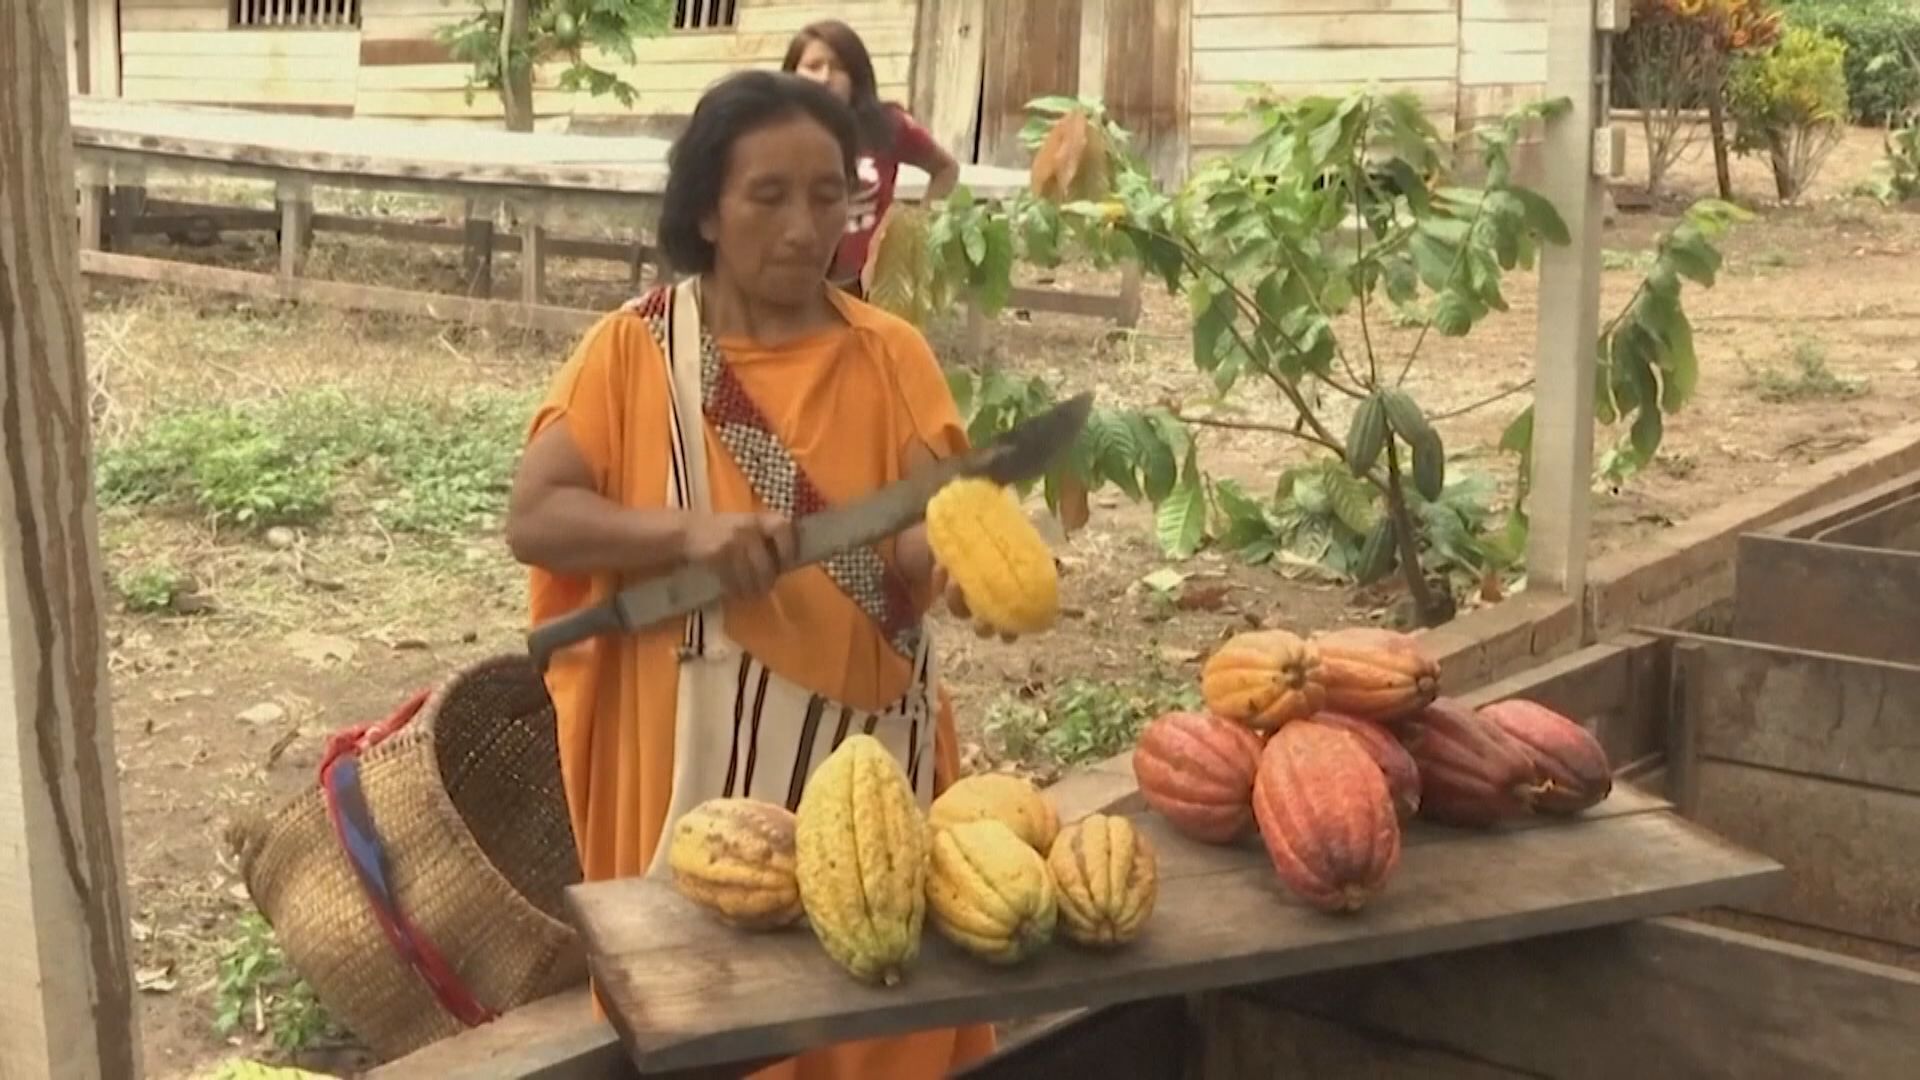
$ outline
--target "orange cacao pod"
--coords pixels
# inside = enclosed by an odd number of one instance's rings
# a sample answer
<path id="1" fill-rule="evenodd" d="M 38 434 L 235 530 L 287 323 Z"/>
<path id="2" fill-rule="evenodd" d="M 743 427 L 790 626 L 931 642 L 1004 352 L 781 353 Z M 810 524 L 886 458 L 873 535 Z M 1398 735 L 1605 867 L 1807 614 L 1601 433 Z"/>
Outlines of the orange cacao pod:
<path id="1" fill-rule="evenodd" d="M 1439 666 L 1421 651 L 1417 639 L 1411 635 L 1379 628 L 1348 628 L 1316 635 L 1312 640 L 1320 655 L 1319 680 L 1326 690 L 1325 708 L 1365 719 L 1390 720 L 1409 715 L 1431 702 L 1439 694 Z"/>
<path id="2" fill-rule="evenodd" d="M 1263 752 L 1252 799 L 1261 837 L 1278 876 L 1288 888 L 1318 910 L 1333 912 L 1358 910 L 1377 894 L 1398 864 L 1402 837 L 1384 775 L 1357 739 L 1329 725 L 1306 723 L 1286 725 L 1269 740 Z"/>
<path id="3" fill-rule="evenodd" d="M 1533 761 L 1535 783 L 1545 785 L 1534 797 L 1534 809 L 1545 814 L 1574 815 L 1606 799 L 1612 790 L 1612 770 L 1604 750 L 1594 736 L 1574 720 L 1529 700 L 1511 699 L 1484 706 L 1479 713 L 1520 743 Z"/>
<path id="4" fill-rule="evenodd" d="M 1355 737 L 1380 769 L 1387 784 L 1398 818 L 1403 821 L 1410 819 L 1417 813 L 1421 798 L 1421 783 L 1418 768 L 1409 754 L 1386 728 L 1376 722 L 1332 711 L 1324 711 L 1311 718 L 1310 722 L 1337 728 Z"/>
<path id="5" fill-rule="evenodd" d="M 1499 727 L 1453 699 L 1442 697 L 1399 724 L 1395 733 L 1417 765 L 1421 778 L 1421 817 L 1448 824 L 1481 827 L 1528 814 L 1537 791 L 1532 760 L 1524 747 Z"/>
<path id="6" fill-rule="evenodd" d="M 1285 630 L 1264 630 L 1237 634 L 1224 643 L 1207 659 L 1202 672 L 1202 694 L 1207 707 L 1215 714 L 1258 731 L 1271 732 L 1291 721 L 1306 718 L 1324 706 L 1325 690 L 1318 679 L 1320 662 L 1316 646 Z"/>
<path id="7" fill-rule="evenodd" d="M 1155 719 L 1141 732 L 1132 758 L 1137 784 L 1148 805 L 1184 836 L 1206 843 L 1228 844 L 1240 836 L 1252 822 L 1251 794 L 1262 748 L 1261 738 L 1243 726 L 1206 713 L 1170 712 Z"/>

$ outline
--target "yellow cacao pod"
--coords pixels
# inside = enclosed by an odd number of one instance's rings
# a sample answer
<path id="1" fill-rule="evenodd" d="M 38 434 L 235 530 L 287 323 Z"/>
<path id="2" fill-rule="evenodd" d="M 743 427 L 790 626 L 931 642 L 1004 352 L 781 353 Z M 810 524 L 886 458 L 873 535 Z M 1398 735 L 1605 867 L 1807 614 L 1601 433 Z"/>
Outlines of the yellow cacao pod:
<path id="1" fill-rule="evenodd" d="M 803 914 L 796 871 L 796 818 L 784 807 L 758 800 L 742 798 L 718 798 L 701 803 L 677 820 L 671 835 L 668 862 L 675 889 L 725 923 L 744 929 L 772 929 L 791 925 Z"/>
<path id="2" fill-rule="evenodd" d="M 1029 634 L 1050 628 L 1058 614 L 1058 576 L 1051 550 L 1009 491 L 984 478 L 964 477 L 948 483 L 929 500 L 926 513 L 928 541 L 935 557 L 962 592 L 975 618 L 990 628 L 1004 633 Z"/>
<path id="3" fill-rule="evenodd" d="M 983 819 L 939 829 L 933 832 L 927 894 L 934 928 L 959 948 L 995 964 L 1013 964 L 1033 954 L 1051 939 L 1056 919 L 1055 892 L 1043 857 L 999 820 Z"/>
<path id="4" fill-rule="evenodd" d="M 897 761 L 876 738 L 862 734 L 850 736 L 817 768 L 805 787 L 796 817 L 797 875 L 801 899 L 811 928 L 830 956 L 858 980 L 891 986 L 899 982 L 918 954 L 925 909 L 927 865 L 925 825 L 908 779 Z"/>
<path id="5" fill-rule="evenodd" d="M 1022 778 L 1002 773 L 990 773 L 963 778 L 952 785 L 931 804 L 928 823 L 937 828 L 981 820 L 997 820 L 1008 826 L 1021 840 L 1043 855 L 1048 851 L 1059 829 L 1058 816 L 1051 803 L 1032 783 Z"/>
<path id="6" fill-rule="evenodd" d="M 1092 947 L 1114 947 L 1136 939 L 1153 910 L 1157 896 L 1157 857 L 1150 843 L 1127 817 L 1093 814 L 1061 830 L 1046 860 L 1056 888 L 1060 931 L 1071 941 Z"/>

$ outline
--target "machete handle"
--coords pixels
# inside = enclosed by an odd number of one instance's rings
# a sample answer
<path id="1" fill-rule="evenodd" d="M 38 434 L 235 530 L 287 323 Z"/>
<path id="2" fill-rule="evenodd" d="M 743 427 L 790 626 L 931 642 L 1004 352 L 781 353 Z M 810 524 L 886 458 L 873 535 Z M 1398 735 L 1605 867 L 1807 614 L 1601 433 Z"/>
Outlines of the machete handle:
<path id="1" fill-rule="evenodd" d="M 592 638 L 623 629 L 615 604 L 610 600 L 547 622 L 533 629 L 527 637 L 528 654 L 536 670 L 544 674 L 553 653 Z"/>

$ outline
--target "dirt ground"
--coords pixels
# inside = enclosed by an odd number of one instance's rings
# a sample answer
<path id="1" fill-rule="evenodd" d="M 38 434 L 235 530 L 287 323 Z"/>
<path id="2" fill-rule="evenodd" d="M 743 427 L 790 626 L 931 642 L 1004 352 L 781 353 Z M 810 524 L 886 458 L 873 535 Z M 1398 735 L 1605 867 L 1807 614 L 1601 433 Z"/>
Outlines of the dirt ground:
<path id="1" fill-rule="evenodd" d="M 116 724 L 149 1074 L 177 1077 L 231 1052 L 262 1052 L 260 1032 L 216 1033 L 220 959 L 249 905 L 221 836 L 236 814 L 277 804 L 310 784 L 327 733 L 383 716 L 413 692 L 473 660 L 520 647 L 522 583 L 486 513 L 450 534 L 397 533 L 380 524 L 372 485 L 364 503 L 350 491 L 316 523 L 269 535 L 212 526 L 195 514 L 109 506 L 102 515 L 109 576 L 126 599 L 162 580 L 161 613 L 121 611 L 111 623 Z M 1859 131 L 1836 153 L 1806 206 L 1762 211 L 1727 240 L 1728 270 L 1716 289 L 1686 293 L 1703 368 L 1698 399 L 1671 427 L 1658 460 L 1620 489 L 1595 493 L 1596 550 L 1622 548 L 1786 471 L 1854 446 L 1913 416 L 1920 391 L 1920 300 L 1914 271 L 1920 220 L 1846 195 L 1878 159 L 1878 136 Z M 1060 547 L 1071 617 L 1050 638 L 1016 645 L 982 644 L 954 626 L 943 637 L 947 673 L 961 703 L 970 763 L 983 767 L 1033 741 L 1047 725 L 1074 728 L 1066 750 L 1098 748 L 1109 713 L 1150 707 L 1191 682 L 1200 649 L 1249 620 L 1309 629 L 1385 618 L 1393 598 L 1204 554 L 1176 568 L 1176 600 L 1141 579 L 1164 569 L 1147 510 L 1097 495 L 1091 525 Z M 524 406 L 565 356 L 567 341 L 129 286 L 97 286 L 87 311 L 102 446 L 123 445 L 168 416 L 212 401 L 283 402 L 328 390 L 426 427 L 445 420 L 438 408 L 484 392 Z M 1004 366 L 1133 403 L 1196 397 L 1183 303 L 1151 291 L 1139 332 L 1119 335 L 1093 320 L 1009 314 L 995 327 L 994 348 Z M 1411 388 L 1432 414 L 1471 404 L 1529 377 L 1536 331 L 1532 280 L 1513 281 L 1513 310 L 1460 341 L 1429 341 Z M 459 255 L 322 235 L 312 269 L 322 276 L 450 289 L 457 280 Z M 1481 470 L 1506 484 L 1515 463 L 1492 448 L 1517 403 L 1510 399 L 1441 424 L 1457 470 Z M 1264 435 L 1206 431 L 1202 443 L 1209 468 L 1263 487 L 1300 449 Z M 1622 213 L 1608 231 L 1603 317 L 1618 309 L 1640 276 L 1634 259 L 1673 218 L 1665 213 Z M 209 248 L 143 240 L 142 252 L 246 266 L 272 262 L 272 237 L 236 234 Z M 604 308 L 625 294 L 621 267 L 559 263 L 556 289 L 570 302 Z M 1676 189 L 1704 195 L 1712 172 L 1703 152 L 1680 167 Z M 1739 194 L 1756 201 L 1772 187 L 1757 162 L 1736 164 Z M 512 295 L 512 258 L 503 256 L 498 293 Z M 1383 330 L 1384 349 L 1404 348 L 1409 330 Z M 351 1059 L 321 1054 L 310 1067 L 346 1067 Z M 1053 767 L 1042 753 L 1024 762 L 1043 774 Z M 510 417 L 497 436 L 510 444 L 519 434 Z"/>

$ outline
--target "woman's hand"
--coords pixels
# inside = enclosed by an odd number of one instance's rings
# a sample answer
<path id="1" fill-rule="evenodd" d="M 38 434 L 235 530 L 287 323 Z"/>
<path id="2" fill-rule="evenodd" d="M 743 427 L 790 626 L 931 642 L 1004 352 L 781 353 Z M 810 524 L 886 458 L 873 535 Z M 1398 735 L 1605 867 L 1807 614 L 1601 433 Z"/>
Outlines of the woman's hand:
<path id="1" fill-rule="evenodd" d="M 971 623 L 977 636 L 984 639 L 996 636 L 995 630 L 973 615 L 961 588 L 951 580 L 944 568 L 936 561 L 932 568 L 932 583 L 935 594 L 943 598 L 954 617 Z M 1015 633 L 1000 631 L 996 635 L 1004 642 L 1013 643 L 1019 637 Z"/>
<path id="2" fill-rule="evenodd" d="M 706 565 L 721 578 L 731 596 L 755 596 L 769 591 L 780 574 L 792 564 L 797 546 L 792 523 L 781 514 L 770 512 L 691 515 L 684 524 L 683 546 L 686 562 Z"/>

